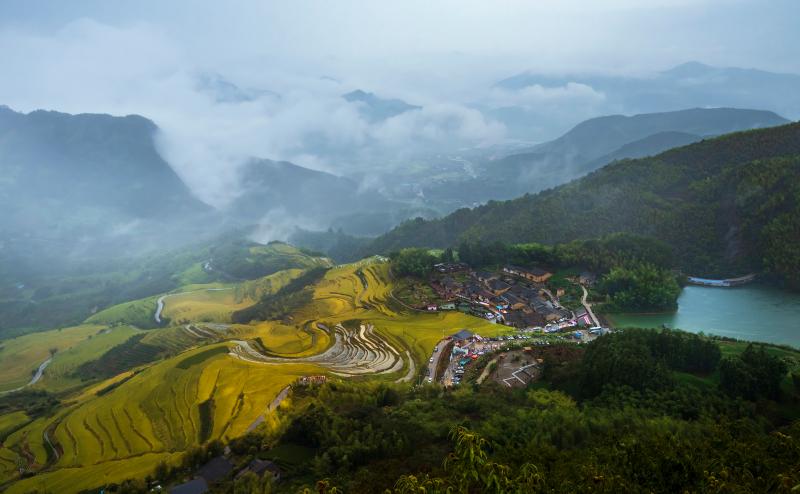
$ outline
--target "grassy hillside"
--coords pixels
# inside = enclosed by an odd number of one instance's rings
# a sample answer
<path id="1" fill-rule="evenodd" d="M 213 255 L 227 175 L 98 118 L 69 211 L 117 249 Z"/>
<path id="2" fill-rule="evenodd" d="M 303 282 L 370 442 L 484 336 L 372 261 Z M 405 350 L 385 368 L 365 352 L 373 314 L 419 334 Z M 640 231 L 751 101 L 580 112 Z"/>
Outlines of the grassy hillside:
<path id="1" fill-rule="evenodd" d="M 271 242 L 265 246 L 245 239 L 233 238 L 213 247 L 211 251 L 211 258 L 208 264 L 209 271 L 232 280 L 255 279 L 287 269 L 306 269 L 322 266 L 328 266 L 332 263 L 327 259 L 282 242 Z"/>
<path id="2" fill-rule="evenodd" d="M 255 279 L 287 269 L 303 269 L 331 264 L 330 260 L 282 243 L 258 244 L 247 240 L 249 231 L 235 231 L 215 239 L 158 254 L 138 257 L 77 263 L 57 263 L 53 268 L 35 274 L 25 275 L 8 268 L 5 259 L 0 259 L 0 338 L 14 336 L 32 331 L 79 324 L 89 317 L 92 322 L 107 324 L 123 321 L 144 328 L 157 327 L 153 317 L 157 295 L 174 291 L 188 285 L 240 281 L 246 279 Z M 47 260 L 37 259 L 41 264 L 48 265 Z"/>
<path id="3" fill-rule="evenodd" d="M 461 240 L 554 243 L 598 237 L 613 232 L 627 232 L 652 236 L 671 244 L 679 255 L 679 266 L 689 274 L 711 276 L 736 275 L 753 270 L 765 270 L 796 287 L 800 285 L 800 260 L 790 246 L 798 244 L 800 208 L 800 123 L 732 134 L 671 150 L 654 157 L 615 162 L 583 178 L 550 190 L 510 201 L 490 203 L 472 210 L 462 209 L 442 219 L 433 221 L 414 220 L 403 224 L 371 244 L 369 252 L 386 252 L 408 246 L 444 247 L 458 244 Z"/>
<path id="4" fill-rule="evenodd" d="M 87 324 L 79 326 L 31 334 L 0 342 L 0 391 L 10 390 L 28 384 L 39 365 L 48 359 L 52 358 L 41 379 L 34 387 L 41 389 L 56 390 L 81 384 L 71 376 L 72 371 L 81 364 L 96 358 L 111 348 L 123 342 L 141 330 L 126 326 L 110 327 L 94 324 Z"/>

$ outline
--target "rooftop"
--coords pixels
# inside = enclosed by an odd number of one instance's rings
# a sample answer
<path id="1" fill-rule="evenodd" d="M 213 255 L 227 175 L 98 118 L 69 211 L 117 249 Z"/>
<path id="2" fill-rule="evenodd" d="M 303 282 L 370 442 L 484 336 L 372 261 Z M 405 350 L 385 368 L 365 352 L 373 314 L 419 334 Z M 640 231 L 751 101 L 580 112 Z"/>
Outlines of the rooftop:
<path id="1" fill-rule="evenodd" d="M 463 340 L 471 338 L 471 337 L 475 335 L 470 331 L 466 329 L 462 329 L 453 335 L 453 338 L 459 340 Z"/>
<path id="2" fill-rule="evenodd" d="M 233 466 L 228 459 L 223 456 L 217 456 L 205 464 L 198 472 L 198 476 L 201 477 L 210 483 L 218 482 L 228 476 L 233 469 Z"/>
<path id="3" fill-rule="evenodd" d="M 188 482 L 181 484 L 175 486 L 168 490 L 169 494 L 203 494 L 208 492 L 208 486 L 205 480 L 201 478 L 197 478 Z"/>

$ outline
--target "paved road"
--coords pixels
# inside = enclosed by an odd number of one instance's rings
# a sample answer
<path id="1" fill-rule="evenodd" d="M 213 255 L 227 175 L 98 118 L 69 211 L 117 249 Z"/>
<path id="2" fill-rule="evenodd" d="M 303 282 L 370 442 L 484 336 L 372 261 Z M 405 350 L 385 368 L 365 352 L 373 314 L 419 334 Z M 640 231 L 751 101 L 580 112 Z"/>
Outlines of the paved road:
<path id="1" fill-rule="evenodd" d="M 281 403 L 286 397 L 291 389 L 291 385 L 287 385 L 272 401 L 268 406 L 268 411 L 272 411 L 276 410 Z M 266 415 L 262 414 L 247 428 L 246 432 L 248 433 L 254 431 L 259 425 L 265 421 L 265 416 Z"/>
<path id="2" fill-rule="evenodd" d="M 52 361 L 52 357 L 44 361 L 38 368 L 36 372 L 29 383 L 26 384 L 17 388 L 3 391 L 0 391 L 0 395 L 11 393 L 22 390 L 27 387 L 35 384 L 43 377 L 43 373 L 46 368 Z"/>
<path id="3" fill-rule="evenodd" d="M 436 381 L 437 376 L 435 376 L 436 370 L 438 367 L 439 361 L 443 353 L 443 351 L 449 339 L 442 339 L 437 343 L 436 348 L 432 355 L 432 363 L 429 359 L 428 366 L 428 371 L 427 376 Z"/>
<path id="4" fill-rule="evenodd" d="M 583 294 L 581 300 L 582 305 L 586 308 L 587 312 L 592 320 L 595 326 L 600 326 L 600 322 L 594 314 L 591 308 L 591 304 L 587 302 L 588 293 L 585 287 L 581 285 L 582 291 L 583 289 Z"/>

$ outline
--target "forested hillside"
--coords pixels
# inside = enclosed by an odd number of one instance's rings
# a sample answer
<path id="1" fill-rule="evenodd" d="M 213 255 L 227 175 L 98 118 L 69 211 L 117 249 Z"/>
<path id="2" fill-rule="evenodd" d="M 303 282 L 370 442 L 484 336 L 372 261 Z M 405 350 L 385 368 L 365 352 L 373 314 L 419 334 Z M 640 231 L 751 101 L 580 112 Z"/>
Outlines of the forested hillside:
<path id="1" fill-rule="evenodd" d="M 628 232 L 655 237 L 671 245 L 678 254 L 677 263 L 687 274 L 710 276 L 735 275 L 754 270 L 763 270 L 796 288 L 800 286 L 800 256 L 793 250 L 800 238 L 800 124 L 795 123 L 778 127 L 731 134 L 668 151 L 654 157 L 615 162 L 583 178 L 553 189 L 509 201 L 489 203 L 474 209 L 462 209 L 442 219 L 433 221 L 411 220 L 373 242 L 369 252 L 386 252 L 408 246 L 447 247 L 463 240 L 489 242 L 495 241 L 556 243 L 596 237 L 615 232 Z"/>

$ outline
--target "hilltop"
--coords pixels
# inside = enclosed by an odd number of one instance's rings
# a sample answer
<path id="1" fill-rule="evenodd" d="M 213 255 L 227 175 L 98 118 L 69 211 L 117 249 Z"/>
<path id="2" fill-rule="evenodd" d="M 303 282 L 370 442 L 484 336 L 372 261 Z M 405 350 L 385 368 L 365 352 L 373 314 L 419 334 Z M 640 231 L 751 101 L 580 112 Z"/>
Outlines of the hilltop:
<path id="1" fill-rule="evenodd" d="M 208 208 L 194 197 L 179 177 L 157 152 L 152 138 L 158 127 L 151 121 L 138 115 L 119 117 L 102 114 L 69 114 L 52 111 L 36 111 L 25 114 L 0 106 L 0 168 L 3 172 L 0 192 L 14 208 L 4 216 L 4 223 L 52 226 L 67 219 L 65 213 L 88 208 L 103 208 L 103 212 L 112 212 L 123 218 L 142 218 L 202 211 Z"/>
<path id="2" fill-rule="evenodd" d="M 800 171 L 800 124 L 795 124 L 731 134 L 667 151 L 654 157 L 617 161 L 582 178 L 550 190 L 508 201 L 494 202 L 472 209 L 461 209 L 437 221 L 411 220 L 372 242 L 368 252 L 386 252 L 408 246 L 448 247 L 465 240 L 489 243 L 496 241 L 553 243 L 592 238 L 615 232 L 626 232 L 652 236 L 670 244 L 678 254 L 679 267 L 688 273 L 710 276 L 738 274 L 752 270 L 764 270 L 795 286 L 800 286 L 798 259 L 791 250 L 798 241 L 800 210 L 798 195 Z"/>

